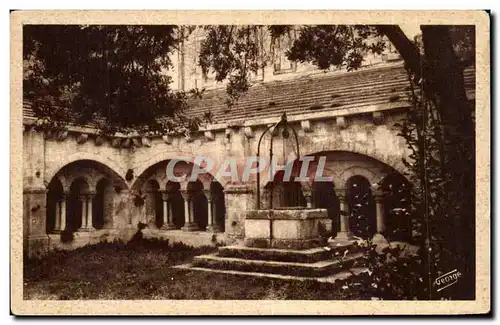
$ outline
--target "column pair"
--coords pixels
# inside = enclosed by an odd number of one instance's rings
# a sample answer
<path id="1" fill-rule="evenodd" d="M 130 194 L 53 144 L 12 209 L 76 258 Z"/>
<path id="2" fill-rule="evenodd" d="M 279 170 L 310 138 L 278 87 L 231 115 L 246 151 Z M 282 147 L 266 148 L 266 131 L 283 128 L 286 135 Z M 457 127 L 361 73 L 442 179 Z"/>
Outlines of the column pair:
<path id="1" fill-rule="evenodd" d="M 176 229 L 175 225 L 173 221 L 173 212 L 172 207 L 171 196 L 167 191 L 163 191 L 162 193 L 163 207 L 163 226 L 160 228 L 163 230 L 169 230 Z"/>
<path id="2" fill-rule="evenodd" d="M 185 224 L 181 229 L 184 231 L 195 231 L 200 229 L 194 218 L 194 205 L 193 203 L 194 193 L 190 191 L 186 190 L 181 190 L 181 194 L 184 200 L 184 206 Z M 216 232 L 220 231 L 220 227 L 217 224 L 215 216 L 216 216 L 216 206 L 214 198 L 210 190 L 206 189 L 204 192 L 208 202 L 208 207 L 207 211 L 208 217 L 207 227 L 206 230 L 210 232 Z"/>
<path id="3" fill-rule="evenodd" d="M 194 231 L 198 230 L 198 226 L 194 219 L 194 214 L 193 195 L 192 191 L 186 190 L 184 189 L 180 191 L 182 196 L 184 200 L 184 211 L 185 221 L 184 225 L 181 229 L 184 231 Z"/>
<path id="4" fill-rule="evenodd" d="M 350 230 L 349 221 L 349 217 L 350 213 L 346 198 L 346 193 L 345 189 L 337 189 L 336 194 L 339 200 L 340 204 L 340 230 L 337 234 L 336 240 L 350 240 L 354 239 L 354 238 Z M 374 191 L 374 198 L 376 205 L 376 228 L 377 233 L 381 233 L 385 231 L 386 227 L 385 220 L 385 213 L 383 203 L 383 194 L 379 191 Z"/>
<path id="5" fill-rule="evenodd" d="M 87 193 L 89 194 L 84 194 L 79 196 L 79 200 L 82 202 L 82 218 L 81 227 L 77 230 L 80 231 L 90 231 L 95 230 L 92 224 L 92 220 L 93 214 L 92 216 L 93 208 L 93 198 L 95 197 L 95 193 Z"/>

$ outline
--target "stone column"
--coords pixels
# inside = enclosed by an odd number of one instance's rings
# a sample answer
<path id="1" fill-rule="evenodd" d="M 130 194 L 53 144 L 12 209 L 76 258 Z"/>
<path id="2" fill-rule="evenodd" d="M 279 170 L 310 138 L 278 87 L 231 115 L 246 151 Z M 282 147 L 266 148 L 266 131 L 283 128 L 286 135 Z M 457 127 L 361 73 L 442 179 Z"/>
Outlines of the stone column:
<path id="1" fill-rule="evenodd" d="M 61 219 L 60 206 L 60 201 L 58 201 L 56 202 L 55 213 L 55 220 L 53 232 L 57 233 L 58 232 L 60 231 L 61 226 L 61 222 L 60 217 Z"/>
<path id="2" fill-rule="evenodd" d="M 65 194 L 63 194 L 61 199 L 60 202 L 60 230 L 62 231 L 66 230 L 66 211 L 67 199 L 67 195 Z"/>
<path id="3" fill-rule="evenodd" d="M 175 229 L 175 226 L 173 222 L 173 216 L 170 207 L 171 203 L 169 199 L 169 193 L 165 191 L 166 192 L 162 192 L 163 208 L 163 224 L 161 229 L 164 230 L 168 230 Z"/>
<path id="4" fill-rule="evenodd" d="M 64 231 L 66 226 L 66 196 L 63 194 L 62 198 L 57 202 L 56 209 L 56 216 L 55 221 L 54 232 L 57 232 Z"/>
<path id="5" fill-rule="evenodd" d="M 94 230 L 93 223 L 93 200 L 95 196 L 95 193 L 92 193 L 87 195 L 87 229 L 92 230 Z"/>
<path id="6" fill-rule="evenodd" d="M 87 228 L 87 197 L 84 195 L 79 195 L 78 199 L 82 202 L 81 222 L 81 226 L 79 229 L 79 231 L 86 230 Z"/>
<path id="7" fill-rule="evenodd" d="M 350 230 L 349 225 L 349 209 L 346 198 L 346 193 L 345 189 L 337 189 L 336 194 L 339 200 L 340 204 L 340 230 L 337 234 L 335 239 L 341 241 L 353 240 L 354 238 Z"/>
<path id="8" fill-rule="evenodd" d="M 198 226 L 197 225 L 194 221 L 194 215 L 192 215 L 193 210 L 192 209 L 192 193 L 186 190 L 181 190 L 181 194 L 184 200 L 184 205 L 185 223 L 183 227 L 181 229 L 184 231 L 194 231 L 198 230 Z"/>
<path id="9" fill-rule="evenodd" d="M 215 198 L 212 194 L 210 190 L 204 190 L 205 196 L 207 197 L 208 205 L 208 223 L 206 230 L 210 232 L 216 232 L 220 231 L 220 228 L 216 220 L 216 207 Z"/>
<path id="10" fill-rule="evenodd" d="M 385 232 L 386 228 L 385 218 L 385 214 L 383 202 L 383 197 L 382 193 L 374 193 L 374 198 L 376 205 L 376 221 L 377 233 L 381 233 Z"/>

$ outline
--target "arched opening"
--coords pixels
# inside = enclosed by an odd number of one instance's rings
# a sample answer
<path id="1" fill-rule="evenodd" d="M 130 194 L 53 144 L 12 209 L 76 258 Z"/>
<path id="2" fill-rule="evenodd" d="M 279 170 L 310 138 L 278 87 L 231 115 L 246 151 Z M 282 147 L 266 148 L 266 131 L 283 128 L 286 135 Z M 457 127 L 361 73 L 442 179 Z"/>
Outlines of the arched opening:
<path id="1" fill-rule="evenodd" d="M 46 232 L 49 233 L 63 229 L 66 226 L 61 224 L 61 222 L 65 222 L 64 219 L 66 218 L 61 218 L 61 213 L 64 213 L 65 211 L 61 209 L 61 201 L 63 198 L 63 188 L 62 184 L 58 178 L 53 178 L 48 187 L 47 198 L 46 226 Z"/>
<path id="2" fill-rule="evenodd" d="M 300 182 L 295 182 L 293 179 L 289 181 L 282 182 L 283 189 L 281 192 L 282 197 L 281 198 L 281 202 L 283 202 L 283 206 L 287 207 L 291 207 L 306 206 L 306 201 L 304 196 L 302 192 L 302 188 Z"/>
<path id="3" fill-rule="evenodd" d="M 349 210 L 349 223 L 350 231 L 356 236 L 363 238 L 368 238 L 373 236 L 376 232 L 376 216 L 375 203 L 369 181 L 363 176 L 356 175 L 349 178 L 346 183 L 346 197 Z"/>
<path id="4" fill-rule="evenodd" d="M 212 205 L 212 210 L 214 221 L 218 230 L 224 232 L 225 230 L 225 217 L 226 213 L 225 204 L 224 190 L 222 186 L 219 182 L 215 181 L 211 183 Z"/>
<path id="5" fill-rule="evenodd" d="M 198 226 L 199 230 L 205 230 L 208 224 L 208 200 L 203 191 L 203 184 L 198 180 L 194 182 L 189 182 L 187 189 L 191 195 L 191 201 L 193 217 L 194 221 Z"/>
<path id="6" fill-rule="evenodd" d="M 93 228 L 99 229 L 113 227 L 114 202 L 119 190 L 128 188 L 125 182 L 113 169 L 98 162 L 91 160 L 79 160 L 70 163 L 59 170 L 50 182 L 48 187 L 49 191 L 47 201 L 47 218 L 48 230 L 58 228 L 58 222 L 63 224 L 64 218 L 61 218 L 62 211 L 65 211 L 65 228 L 62 224 L 59 229 L 66 229 L 73 232 L 82 227 L 82 217 L 86 217 L 84 226 L 89 230 Z M 69 192 L 64 197 L 62 188 L 69 188 Z M 86 180 L 99 179 L 96 185 Z M 54 220 L 54 216 L 59 217 Z"/>
<path id="7" fill-rule="evenodd" d="M 75 231 L 82 227 L 82 221 L 83 213 L 86 213 L 88 195 L 89 191 L 89 186 L 87 182 L 83 177 L 79 177 L 73 181 L 70 187 L 70 191 L 68 199 L 67 214 L 67 229 L 71 231 Z"/>
<path id="8" fill-rule="evenodd" d="M 340 217 L 339 219 L 340 211 L 340 202 L 335 192 L 335 188 L 333 182 L 315 182 L 313 186 L 313 207 L 318 208 L 322 208 L 327 210 L 328 216 L 331 221 L 332 236 L 336 236 L 337 233 L 340 228 Z"/>
<path id="9" fill-rule="evenodd" d="M 107 228 L 111 228 L 113 224 L 113 198 L 115 191 L 111 183 L 111 181 L 106 178 L 102 178 L 96 185 L 96 194 L 93 203 L 92 223 L 94 228 L 98 229 Z"/>
<path id="10" fill-rule="evenodd" d="M 184 204 L 184 200 L 180 192 L 180 183 L 176 182 L 169 181 L 166 186 L 167 191 L 169 196 L 169 205 L 170 213 L 172 213 L 172 217 L 173 223 L 176 229 L 179 229 L 184 226 L 185 220 Z"/>
<path id="11" fill-rule="evenodd" d="M 386 215 L 386 235 L 390 240 L 411 241 L 411 215 L 410 211 L 411 207 L 411 186 L 405 177 L 397 173 L 393 173 L 385 177 L 381 183 L 384 194 L 383 204 Z"/>
<path id="12" fill-rule="evenodd" d="M 300 206 L 305 207 L 307 204 L 306 200 L 302 192 L 302 187 L 300 182 L 296 182 L 294 176 L 291 176 L 289 180 L 284 180 L 284 171 L 280 171 L 275 174 L 273 181 L 268 182 L 264 188 L 265 196 L 262 201 L 266 202 L 265 208 L 269 208 L 271 204 L 271 194 L 272 196 L 272 208 L 289 207 L 298 207 Z"/>
<path id="13" fill-rule="evenodd" d="M 169 161 L 165 160 L 157 163 L 147 168 L 137 179 L 132 188 L 132 190 L 140 188 L 150 179 L 165 179 L 166 203 L 167 209 L 163 212 L 164 206 L 162 206 L 161 213 L 162 226 L 163 230 L 180 229 L 187 231 L 204 231 L 208 228 L 212 231 L 218 231 L 224 228 L 226 210 L 225 209 L 225 200 L 222 186 L 216 182 L 213 182 L 213 177 L 208 174 L 201 174 L 196 181 L 191 181 L 186 184 L 182 184 L 182 190 L 178 180 L 170 180 L 166 172 Z M 186 161 L 180 161 L 175 164 L 173 170 L 174 177 L 180 177 L 184 179 L 189 179 L 194 165 Z M 210 191 L 212 205 L 210 211 L 213 219 L 209 220 L 209 204 L 207 191 Z M 211 182 L 210 188 L 202 184 L 207 184 Z M 188 202 L 184 202 L 186 198 L 190 198 Z M 162 220 L 169 220 L 167 224 Z M 158 205 L 158 211 L 160 211 L 160 205 Z"/>

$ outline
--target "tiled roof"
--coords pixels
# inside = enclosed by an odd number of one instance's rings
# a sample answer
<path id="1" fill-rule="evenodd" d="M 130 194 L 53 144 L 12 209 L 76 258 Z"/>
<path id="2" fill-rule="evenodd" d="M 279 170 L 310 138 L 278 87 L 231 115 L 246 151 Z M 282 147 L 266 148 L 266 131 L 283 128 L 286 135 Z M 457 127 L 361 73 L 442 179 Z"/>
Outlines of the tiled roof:
<path id="1" fill-rule="evenodd" d="M 291 80 L 262 83 L 253 85 L 245 95 L 229 110 L 226 104 L 227 95 L 224 88 L 213 90 L 208 90 L 203 94 L 203 98 L 194 102 L 186 112 L 188 116 L 201 115 L 209 110 L 212 114 L 214 123 L 224 123 L 233 120 L 243 120 L 273 117 L 279 117 L 285 110 L 289 117 L 297 114 L 332 111 L 354 107 L 402 102 L 407 98 L 409 81 L 402 63 L 364 68 L 353 72 L 319 74 L 313 76 L 299 77 Z M 467 68 L 464 73 L 465 86 L 469 94 L 474 94 L 475 86 L 475 74 L 473 68 Z M 34 115 L 26 101 L 23 106 L 23 115 L 27 117 Z"/>
<path id="2" fill-rule="evenodd" d="M 402 102 L 408 97 L 409 83 L 406 71 L 401 63 L 387 66 L 366 68 L 355 71 L 335 74 L 324 74 L 306 77 L 301 77 L 287 81 L 276 81 L 254 85 L 229 111 L 225 102 L 227 97 L 224 89 L 206 91 L 201 99 L 188 110 L 188 114 L 201 114 L 209 109 L 213 113 L 215 122 L 220 123 L 242 119 L 244 120 L 280 116 L 285 110 L 288 116 L 305 113 L 334 111 L 347 108 L 398 102 Z M 466 89 L 474 91 L 475 85 L 474 69 L 467 69 L 464 73 Z"/>

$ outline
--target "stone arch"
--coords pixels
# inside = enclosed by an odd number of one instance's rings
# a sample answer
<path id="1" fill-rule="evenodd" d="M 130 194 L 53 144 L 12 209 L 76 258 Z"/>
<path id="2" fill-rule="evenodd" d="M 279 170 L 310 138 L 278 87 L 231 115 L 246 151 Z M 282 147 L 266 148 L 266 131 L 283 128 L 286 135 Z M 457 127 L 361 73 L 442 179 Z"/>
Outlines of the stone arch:
<path id="1" fill-rule="evenodd" d="M 88 194 L 90 187 L 87 181 L 84 177 L 77 177 L 73 179 L 70 185 L 70 190 L 68 194 L 67 203 L 68 216 L 67 223 L 67 228 L 71 231 L 75 231 L 80 228 L 84 226 L 82 223 L 82 219 L 83 213 L 86 213 L 86 208 L 82 206 L 86 204 L 82 197 Z"/>
<path id="2" fill-rule="evenodd" d="M 358 166 L 352 166 L 342 171 L 340 175 L 340 184 L 338 184 L 342 187 L 345 187 L 349 179 L 354 176 L 362 176 L 372 185 L 381 181 L 382 178 L 377 176 L 375 173 L 366 168 Z"/>
<path id="3" fill-rule="evenodd" d="M 93 214 L 92 224 L 96 229 L 109 228 L 113 228 L 113 209 L 114 195 L 115 191 L 113 188 L 112 183 L 107 177 L 103 176 L 104 177 L 100 177 L 96 184 L 96 194 L 93 203 Z"/>
<path id="4" fill-rule="evenodd" d="M 155 179 L 160 185 L 161 189 L 165 189 L 166 184 L 171 181 L 178 182 L 167 178 L 166 171 L 167 164 L 174 159 L 179 161 L 174 167 L 174 173 L 176 177 L 186 176 L 179 182 L 181 189 L 186 189 L 191 180 L 190 179 L 190 174 L 194 165 L 195 165 L 188 156 L 180 156 L 178 157 L 173 157 L 166 159 L 154 159 L 147 163 L 142 165 L 138 170 L 137 176 L 132 184 L 130 188 L 133 190 L 137 190 L 141 188 L 146 181 L 150 179 Z M 198 180 L 208 189 L 211 182 L 215 180 L 215 177 L 210 173 L 200 173 L 195 181 Z M 158 172 L 157 168 L 165 168 L 165 171 Z M 219 182 L 224 186 L 225 183 Z M 158 155 L 155 157 L 159 157 L 162 155 Z M 151 164 L 152 161 L 155 162 Z"/>
<path id="5" fill-rule="evenodd" d="M 160 155 L 156 155 L 157 159 L 148 162 L 157 161 L 152 165 L 148 164 L 137 170 L 142 172 L 135 180 L 131 187 L 132 191 L 139 191 L 144 188 L 145 184 L 153 180 L 159 184 L 159 190 L 164 191 L 168 212 L 163 215 L 167 218 L 170 215 L 174 221 L 166 228 L 173 229 L 170 227 L 180 228 L 187 231 L 200 230 L 219 230 L 224 228 L 225 208 L 225 199 L 223 196 L 223 185 L 215 180 L 215 177 L 211 174 L 206 172 L 198 174 L 195 180 L 191 178 L 191 173 L 194 166 L 193 162 L 187 157 L 174 157 L 180 161 L 174 165 L 174 176 L 181 179 L 169 179 L 166 174 L 166 169 L 171 159 L 156 161 Z M 217 221 L 219 225 L 214 225 Z M 216 187 L 214 183 L 218 183 Z"/>
<path id="6" fill-rule="evenodd" d="M 345 184 L 347 205 L 349 210 L 349 227 L 355 236 L 366 238 L 373 236 L 377 232 L 376 217 L 376 210 L 374 197 L 370 181 L 365 176 L 358 174 L 352 174 L 347 180 Z"/>
<path id="7" fill-rule="evenodd" d="M 143 194 L 145 198 L 145 203 L 146 223 L 151 229 L 160 228 L 163 226 L 163 202 L 162 197 L 161 186 L 159 182 L 154 178 L 149 178 L 142 187 L 142 191 L 141 194 Z"/>
<path id="8" fill-rule="evenodd" d="M 308 151 L 302 151 L 308 153 L 303 155 L 313 155 L 318 152 L 335 151 L 345 151 L 365 155 L 375 159 L 389 166 L 403 175 L 407 172 L 407 169 L 403 162 L 404 158 L 409 159 L 407 151 L 401 152 L 385 152 L 373 145 L 363 145 L 356 142 L 347 141 L 343 142 L 331 141 L 321 141 L 319 142 L 315 142 L 307 146 Z"/>
<path id="9" fill-rule="evenodd" d="M 411 229 L 412 225 L 411 214 L 411 191 L 412 185 L 404 176 L 396 173 L 390 173 L 381 181 L 382 202 L 384 206 L 385 218 L 385 236 L 391 240 L 411 241 Z"/>
<path id="10" fill-rule="evenodd" d="M 46 204 L 47 207 L 46 212 L 46 232 L 49 233 L 63 229 L 65 225 L 61 225 L 61 221 L 65 223 L 65 218 L 61 218 L 61 214 L 65 213 L 64 208 L 62 211 L 60 203 L 64 196 L 64 190 L 62 182 L 59 178 L 54 177 L 47 187 L 48 191 L 47 193 Z"/>
<path id="11" fill-rule="evenodd" d="M 50 182 L 55 175 L 65 167 L 73 163 L 80 161 L 93 161 L 102 165 L 106 167 L 122 180 L 124 185 L 128 188 L 128 186 L 124 179 L 126 173 L 125 168 L 123 168 L 116 162 L 102 155 L 98 155 L 93 153 L 83 152 L 78 152 L 68 156 L 64 156 L 61 160 L 59 160 L 54 164 L 48 164 L 45 170 L 45 180 L 46 184 L 50 183 Z"/>

